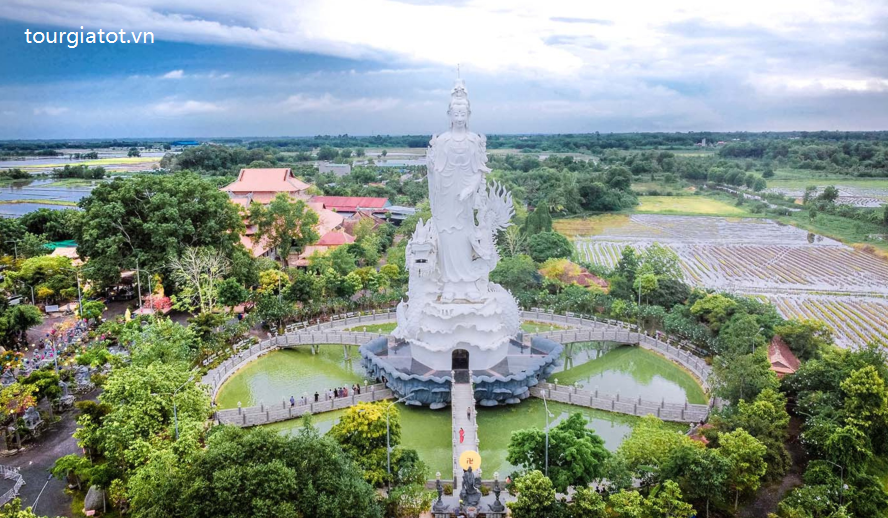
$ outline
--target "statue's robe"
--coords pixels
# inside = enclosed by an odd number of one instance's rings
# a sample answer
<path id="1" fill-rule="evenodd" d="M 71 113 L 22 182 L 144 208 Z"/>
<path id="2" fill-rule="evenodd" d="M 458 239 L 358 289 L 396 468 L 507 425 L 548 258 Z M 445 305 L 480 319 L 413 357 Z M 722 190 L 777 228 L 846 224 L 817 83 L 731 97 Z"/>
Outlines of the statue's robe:
<path id="1" fill-rule="evenodd" d="M 474 260 L 475 256 L 473 241 L 475 237 L 474 192 L 462 201 L 458 198 L 464 189 L 473 185 L 482 185 L 477 177 L 490 171 L 486 166 L 485 138 L 469 131 L 462 140 L 458 140 L 449 132 L 432 138 L 428 154 L 428 162 L 431 210 L 438 235 L 437 256 L 442 280 L 446 283 L 473 282 L 486 279 L 488 272 L 482 270 Z"/>

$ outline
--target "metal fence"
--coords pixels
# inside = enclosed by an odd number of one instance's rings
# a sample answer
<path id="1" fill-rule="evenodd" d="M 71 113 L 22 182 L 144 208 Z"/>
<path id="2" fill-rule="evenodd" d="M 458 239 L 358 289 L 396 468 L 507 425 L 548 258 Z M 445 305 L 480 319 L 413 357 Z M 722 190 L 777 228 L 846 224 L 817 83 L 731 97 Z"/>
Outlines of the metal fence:
<path id="1" fill-rule="evenodd" d="M 297 418 L 307 414 L 316 414 L 351 407 L 360 402 L 373 402 L 393 398 L 392 391 L 380 383 L 361 387 L 361 394 L 351 394 L 345 397 L 326 399 L 304 405 L 290 405 L 286 397 L 283 397 L 280 403 L 268 405 L 263 403 L 257 406 L 220 410 L 216 411 L 216 419 L 222 424 L 229 424 L 242 427 L 247 427 L 272 423 Z"/>

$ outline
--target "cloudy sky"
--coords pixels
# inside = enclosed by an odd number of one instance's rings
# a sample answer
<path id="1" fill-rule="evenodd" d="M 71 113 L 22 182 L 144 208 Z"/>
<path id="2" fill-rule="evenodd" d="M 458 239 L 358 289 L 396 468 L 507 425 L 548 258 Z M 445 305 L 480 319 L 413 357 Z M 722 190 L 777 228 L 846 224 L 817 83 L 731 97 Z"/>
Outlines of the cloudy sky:
<path id="1" fill-rule="evenodd" d="M 446 128 L 446 103 L 458 63 L 473 103 L 472 129 L 487 133 L 527 133 L 722 130 L 820 130 L 888 129 L 888 7 L 886 0 L 604 1 L 550 0 L 210 0 L 114 0 L 3 0 L 0 4 L 0 139 L 37 138 L 272 136 L 432 133 Z M 152 31 L 154 44 L 27 44 L 25 31 L 81 31 Z"/>

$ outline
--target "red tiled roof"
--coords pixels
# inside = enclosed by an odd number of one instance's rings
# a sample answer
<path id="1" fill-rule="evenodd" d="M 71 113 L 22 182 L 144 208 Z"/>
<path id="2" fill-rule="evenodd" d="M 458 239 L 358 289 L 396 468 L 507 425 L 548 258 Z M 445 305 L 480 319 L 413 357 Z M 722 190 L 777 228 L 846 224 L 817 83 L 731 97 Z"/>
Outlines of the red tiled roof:
<path id="1" fill-rule="evenodd" d="M 322 236 L 315 245 L 316 246 L 333 247 L 346 244 L 350 244 L 355 242 L 355 238 L 341 230 L 335 230 L 327 233 Z"/>
<path id="2" fill-rule="evenodd" d="M 779 335 L 775 335 L 770 344 L 768 350 L 768 357 L 771 364 L 771 369 L 777 373 L 778 377 L 782 377 L 787 374 L 791 374 L 797 371 L 800 365 L 800 361 L 792 352 L 788 346 Z"/>
<path id="3" fill-rule="evenodd" d="M 359 208 L 366 209 L 383 209 L 388 203 L 388 198 L 368 197 L 325 196 L 314 196 L 310 201 L 324 204 L 326 208 L 342 212 L 356 212 Z"/>
<path id="4" fill-rule="evenodd" d="M 343 225 L 344 216 L 328 209 L 322 204 L 322 203 L 309 202 L 308 205 L 318 216 L 318 222 L 316 226 L 319 234 L 322 236 L 333 230 L 338 228 Z"/>
<path id="5" fill-rule="evenodd" d="M 290 168 L 272 168 L 250 169 L 241 169 L 236 181 L 222 188 L 223 191 L 235 193 L 276 193 L 280 192 L 301 193 L 311 186 L 293 176 Z M 265 201 L 255 200 L 261 203 Z"/>

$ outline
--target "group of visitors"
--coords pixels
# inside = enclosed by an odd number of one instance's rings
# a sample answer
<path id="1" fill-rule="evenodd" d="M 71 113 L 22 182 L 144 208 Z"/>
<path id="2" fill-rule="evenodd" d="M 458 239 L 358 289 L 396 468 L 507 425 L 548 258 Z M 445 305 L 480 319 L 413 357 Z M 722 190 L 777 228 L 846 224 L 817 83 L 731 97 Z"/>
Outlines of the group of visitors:
<path id="1" fill-rule="evenodd" d="M 340 387 L 326 390 L 323 395 L 324 397 L 324 401 L 340 398 L 347 397 L 351 394 L 354 395 L 361 395 L 361 388 L 359 384 L 354 384 L 351 388 L 347 387 Z M 314 395 L 314 402 L 316 403 L 320 401 L 321 394 L 316 391 Z M 291 396 L 291 403 L 293 398 Z"/>

